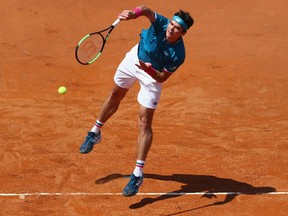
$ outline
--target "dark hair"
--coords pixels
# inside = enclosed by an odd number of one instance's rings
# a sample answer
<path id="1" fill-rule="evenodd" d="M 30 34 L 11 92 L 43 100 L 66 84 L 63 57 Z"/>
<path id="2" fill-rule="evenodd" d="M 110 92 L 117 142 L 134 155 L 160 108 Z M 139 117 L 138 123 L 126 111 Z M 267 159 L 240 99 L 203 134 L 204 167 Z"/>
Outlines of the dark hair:
<path id="1" fill-rule="evenodd" d="M 180 10 L 173 15 L 178 16 L 187 24 L 188 28 L 188 29 L 194 24 L 194 20 L 193 19 L 188 12 L 185 12 L 181 10 Z"/>

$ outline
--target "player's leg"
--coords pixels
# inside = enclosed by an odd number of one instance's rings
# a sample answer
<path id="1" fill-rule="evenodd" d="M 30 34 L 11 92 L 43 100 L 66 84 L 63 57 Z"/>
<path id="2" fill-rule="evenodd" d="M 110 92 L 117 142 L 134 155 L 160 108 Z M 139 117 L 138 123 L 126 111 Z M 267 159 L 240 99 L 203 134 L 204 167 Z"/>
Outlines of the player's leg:
<path id="1" fill-rule="evenodd" d="M 137 159 L 135 168 L 131 176 L 130 180 L 126 186 L 123 191 L 123 196 L 132 196 L 137 194 L 138 190 L 142 183 L 144 178 L 142 170 L 143 170 L 147 156 L 151 146 L 153 137 L 152 124 L 154 113 L 160 98 L 162 87 L 161 83 L 153 82 L 150 78 L 146 79 L 143 76 L 140 82 L 141 88 L 138 95 L 138 102 L 140 103 L 139 122 L 138 146 L 137 153 Z"/>
<path id="2" fill-rule="evenodd" d="M 135 51 L 137 47 L 136 47 L 129 52 L 128 52 L 123 60 L 120 64 L 114 76 L 114 80 L 115 84 L 111 92 L 103 104 L 99 114 L 98 118 L 95 123 L 85 140 L 83 144 L 81 145 L 80 150 L 81 153 L 86 153 L 90 152 L 93 148 L 94 144 L 100 143 L 102 135 L 100 131 L 104 124 L 117 110 L 122 100 L 125 96 L 128 91 L 134 84 L 136 80 L 135 74 L 135 70 L 136 66 L 133 60 L 135 54 L 137 58 L 137 52 Z"/>
<path id="3" fill-rule="evenodd" d="M 153 137 L 152 124 L 155 109 L 150 109 L 143 106 L 140 106 L 140 109 L 138 123 L 139 126 L 138 141 L 137 160 L 145 161 L 148 153 L 150 149 L 152 142 Z"/>
<path id="4" fill-rule="evenodd" d="M 101 142 L 102 137 L 100 129 L 104 124 L 117 110 L 120 104 L 120 103 L 125 96 L 128 91 L 128 89 L 119 87 L 116 83 L 111 92 L 104 102 L 100 111 L 100 112 L 99 116 L 91 130 L 91 131 L 88 132 L 88 134 L 83 143 L 80 147 L 80 153 L 84 154 L 88 153 L 92 151 L 95 144 L 97 144 Z"/>
<path id="5" fill-rule="evenodd" d="M 141 106 L 140 109 L 138 123 L 139 121 L 139 128 L 137 152 L 137 157 L 136 166 L 131 176 L 130 180 L 126 186 L 123 191 L 123 195 L 126 196 L 132 196 L 136 194 L 137 194 L 138 190 L 142 183 L 144 178 L 142 170 L 144 167 L 146 158 L 150 149 L 152 142 L 153 136 L 152 127 L 152 123 L 155 110 L 156 109 L 152 109 Z"/>
<path id="6" fill-rule="evenodd" d="M 118 110 L 120 103 L 125 96 L 129 89 L 119 87 L 119 86 L 115 84 L 111 92 L 103 104 L 99 114 L 98 118 L 100 122 L 104 123 Z"/>

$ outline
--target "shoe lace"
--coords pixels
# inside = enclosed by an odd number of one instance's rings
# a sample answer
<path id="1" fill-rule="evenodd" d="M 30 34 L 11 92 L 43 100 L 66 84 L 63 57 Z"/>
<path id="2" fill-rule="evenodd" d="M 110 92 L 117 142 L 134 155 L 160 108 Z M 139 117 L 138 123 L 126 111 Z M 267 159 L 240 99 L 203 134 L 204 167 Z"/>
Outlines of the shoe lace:
<path id="1" fill-rule="evenodd" d="M 83 139 L 86 139 L 86 141 L 95 142 L 95 138 L 97 137 L 94 137 L 89 134 Z"/>
<path id="2" fill-rule="evenodd" d="M 129 187 L 138 186 L 139 187 L 141 185 L 142 181 L 142 179 L 138 177 L 134 177 L 136 178 L 132 178 L 129 185 L 131 186 Z"/>

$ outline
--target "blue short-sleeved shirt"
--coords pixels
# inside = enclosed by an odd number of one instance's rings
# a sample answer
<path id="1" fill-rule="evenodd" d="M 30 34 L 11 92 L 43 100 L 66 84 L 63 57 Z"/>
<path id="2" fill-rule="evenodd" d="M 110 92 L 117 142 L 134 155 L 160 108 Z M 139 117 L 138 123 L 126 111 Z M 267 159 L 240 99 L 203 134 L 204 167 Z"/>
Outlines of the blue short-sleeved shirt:
<path id="1" fill-rule="evenodd" d="M 170 44 L 166 39 L 166 31 L 167 27 L 170 22 L 170 20 L 162 15 L 156 14 L 156 19 L 154 23 L 153 21 L 148 29 L 142 30 L 142 33 L 140 35 L 140 40 L 138 48 L 138 58 L 145 62 L 150 62 L 155 70 L 161 71 L 165 68 L 168 72 L 175 72 L 180 65 L 184 63 L 185 57 L 185 49 L 182 37 L 174 44 Z"/>

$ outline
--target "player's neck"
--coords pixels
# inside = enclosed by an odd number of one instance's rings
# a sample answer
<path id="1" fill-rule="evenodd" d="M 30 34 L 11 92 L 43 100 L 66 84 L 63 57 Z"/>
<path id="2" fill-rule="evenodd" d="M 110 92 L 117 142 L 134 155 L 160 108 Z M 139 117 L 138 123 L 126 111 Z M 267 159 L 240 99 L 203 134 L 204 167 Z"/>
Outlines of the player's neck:
<path id="1" fill-rule="evenodd" d="M 171 44 L 174 44 L 178 42 L 181 38 L 181 37 L 174 39 L 176 38 L 167 38 L 166 36 L 166 41 Z"/>

